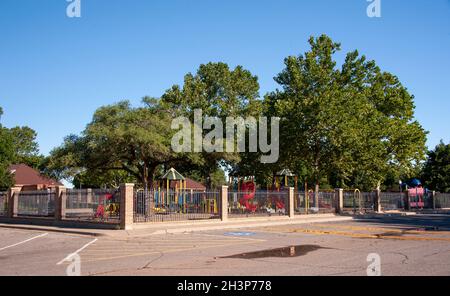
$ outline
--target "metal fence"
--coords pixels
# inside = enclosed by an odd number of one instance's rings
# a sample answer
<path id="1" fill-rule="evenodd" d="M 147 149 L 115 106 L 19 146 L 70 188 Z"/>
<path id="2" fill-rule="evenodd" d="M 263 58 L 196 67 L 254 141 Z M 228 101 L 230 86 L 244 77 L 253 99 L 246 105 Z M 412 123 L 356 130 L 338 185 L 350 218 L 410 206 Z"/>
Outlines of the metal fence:
<path id="1" fill-rule="evenodd" d="M 43 217 L 53 217 L 55 214 L 55 192 L 51 190 L 42 190 L 40 191 L 26 191 L 18 193 L 18 216 Z"/>
<path id="2" fill-rule="evenodd" d="M 220 219 L 219 209 L 220 205 L 220 192 L 216 191 L 207 192 L 175 191 L 145 190 L 136 190 L 134 196 L 134 222 L 138 223 L 147 222 L 155 222 L 178 221 L 188 220 L 192 221 L 199 220 Z"/>
<path id="3" fill-rule="evenodd" d="M 344 191 L 344 202 L 343 200 L 344 211 L 361 212 L 373 212 L 375 209 L 376 192 L 361 192 L 357 191 Z"/>
<path id="4" fill-rule="evenodd" d="M 0 192 L 0 216 L 6 216 L 7 212 L 7 192 Z"/>
<path id="5" fill-rule="evenodd" d="M 244 217 L 267 216 L 279 215 L 281 216 L 288 215 L 287 205 L 288 205 L 289 192 L 287 191 L 274 192 L 266 191 L 258 191 L 254 193 L 248 192 L 228 192 L 228 211 L 229 217 Z"/>
<path id="6" fill-rule="evenodd" d="M 296 214 L 304 214 L 331 213 L 335 213 L 335 191 L 320 191 L 318 195 L 318 203 L 316 206 L 315 197 L 315 192 L 311 191 L 307 193 L 307 198 L 305 198 L 305 192 L 299 192 L 295 193 L 294 200 L 294 210 Z"/>
<path id="7" fill-rule="evenodd" d="M 114 189 L 68 189 L 66 192 L 66 202 L 65 219 L 74 220 L 98 222 L 105 222 L 120 223 L 120 190 Z"/>
<path id="8" fill-rule="evenodd" d="M 446 208 L 450 208 L 450 193 L 436 193 L 435 200 L 435 204 L 436 208 L 441 208 L 439 209 Z"/>
<path id="9" fill-rule="evenodd" d="M 325 191 L 323 192 L 319 192 L 319 201 L 318 210 L 316 206 L 316 209 L 321 213 L 334 213 L 335 211 L 335 207 L 334 203 L 336 195 L 336 191 L 330 192 L 332 191 Z"/>
<path id="10" fill-rule="evenodd" d="M 380 195 L 381 203 L 381 207 L 383 211 L 394 210 L 401 210 L 405 208 L 405 203 L 404 198 L 405 200 L 405 193 L 395 192 L 381 192 Z"/>

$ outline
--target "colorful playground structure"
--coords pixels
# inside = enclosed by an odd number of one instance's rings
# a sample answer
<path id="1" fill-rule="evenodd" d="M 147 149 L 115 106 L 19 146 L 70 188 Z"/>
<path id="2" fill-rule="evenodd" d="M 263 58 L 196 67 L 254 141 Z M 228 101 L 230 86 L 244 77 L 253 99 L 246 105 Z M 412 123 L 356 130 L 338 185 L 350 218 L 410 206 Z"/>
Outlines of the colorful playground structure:
<path id="1" fill-rule="evenodd" d="M 289 186 L 289 177 L 296 177 L 288 170 L 283 170 L 277 174 L 273 179 L 272 185 L 268 185 L 266 191 L 257 191 L 257 186 L 254 180 L 254 177 L 230 177 L 230 183 L 233 190 L 229 191 L 232 198 L 229 203 L 229 211 L 232 213 L 245 213 L 249 214 L 264 213 L 286 213 L 286 199 L 288 195 L 287 189 Z"/>
<path id="2" fill-rule="evenodd" d="M 159 215 L 182 214 L 205 214 L 218 215 L 219 211 L 218 206 L 219 192 L 214 192 L 196 191 L 187 188 L 187 179 L 172 167 L 159 181 L 153 190 L 144 189 L 137 193 L 137 201 L 138 211 L 146 215 Z"/>

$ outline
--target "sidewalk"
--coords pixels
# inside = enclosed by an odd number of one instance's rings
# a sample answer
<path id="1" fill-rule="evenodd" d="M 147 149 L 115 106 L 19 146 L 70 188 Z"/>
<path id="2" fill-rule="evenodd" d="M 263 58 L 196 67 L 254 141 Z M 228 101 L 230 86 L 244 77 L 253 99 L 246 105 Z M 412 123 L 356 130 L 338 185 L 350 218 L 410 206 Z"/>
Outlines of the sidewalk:
<path id="1" fill-rule="evenodd" d="M 145 223 L 135 224 L 133 230 L 117 230 L 95 229 L 67 228 L 48 226 L 25 225 L 13 224 L 0 224 L 0 228 L 8 228 L 49 232 L 55 232 L 78 235 L 116 237 L 138 237 L 156 235 L 184 233 L 217 230 L 243 229 L 248 228 L 283 225 L 318 223 L 349 221 L 355 219 L 350 216 L 339 216 L 332 214 L 317 214 L 319 215 L 297 216 L 291 219 L 287 217 L 271 217 L 230 219 L 226 222 L 218 221 L 194 221 L 196 222 L 185 221 L 169 223 Z"/>

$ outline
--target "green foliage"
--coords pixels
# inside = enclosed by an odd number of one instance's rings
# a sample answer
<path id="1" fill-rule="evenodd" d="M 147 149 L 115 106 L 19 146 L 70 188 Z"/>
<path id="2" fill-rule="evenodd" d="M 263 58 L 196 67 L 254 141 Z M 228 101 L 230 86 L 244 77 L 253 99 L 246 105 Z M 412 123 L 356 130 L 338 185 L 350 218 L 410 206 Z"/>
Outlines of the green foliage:
<path id="1" fill-rule="evenodd" d="M 368 61 L 356 51 L 349 53 L 341 69 L 337 68 L 333 56 L 340 48 L 340 44 L 334 42 L 328 37 L 324 35 L 310 39 L 311 50 L 298 57 L 288 57 L 285 61 L 286 68 L 274 79 L 284 88 L 266 96 L 267 109 L 282 119 L 281 141 L 282 145 L 282 161 L 301 158 L 306 166 L 304 171 L 308 172 L 317 184 L 322 177 L 335 178 L 335 186 L 352 186 L 364 189 L 371 189 L 382 184 L 385 174 L 394 171 L 406 176 L 424 157 L 426 134 L 418 122 L 414 121 L 414 109 L 413 98 L 401 84 L 398 78 L 389 73 L 383 72 L 377 67 L 374 61 Z"/>
<path id="2" fill-rule="evenodd" d="M 224 121 L 226 117 L 246 117 L 252 115 L 260 115 L 261 107 L 260 101 L 257 100 L 259 95 L 259 87 L 258 78 L 242 67 L 238 66 L 234 69 L 230 69 L 228 65 L 224 63 L 209 63 L 205 65 L 201 65 L 195 75 L 190 73 L 185 76 L 183 87 L 176 85 L 167 91 L 162 97 L 162 101 L 178 114 L 193 119 L 195 109 L 202 109 L 204 116 L 219 117 Z M 208 189 L 213 187 L 213 179 L 218 167 L 225 162 L 233 164 L 238 163 L 240 159 L 238 153 L 209 153 L 203 152 L 199 161 L 193 164 L 201 172 L 202 178 L 206 180 Z M 203 136 L 211 131 L 203 130 Z"/>
<path id="3" fill-rule="evenodd" d="M 12 140 L 15 154 L 13 160 L 14 163 L 19 164 L 26 164 L 36 169 L 40 168 L 44 158 L 43 156 L 39 154 L 39 149 L 38 144 L 36 140 L 37 134 L 34 130 L 28 127 L 15 127 L 8 130 L 11 136 Z"/>
<path id="4" fill-rule="evenodd" d="M 4 190 L 8 188 L 13 184 L 13 180 L 11 175 L 9 172 L 8 168 L 14 155 L 14 152 L 12 143 L 12 139 L 6 128 L 3 128 L 0 121 L 0 190 Z M 3 110 L 0 106 L 0 119 L 3 114 Z"/>
<path id="5" fill-rule="evenodd" d="M 73 184 L 75 188 L 119 188 L 120 184 L 129 183 L 138 183 L 138 180 L 136 178 L 125 171 L 121 170 L 113 170 L 109 171 L 101 170 L 88 170 L 76 175 L 73 180 Z"/>
<path id="6" fill-rule="evenodd" d="M 5 128 L 0 125 L 0 190 L 5 190 L 13 185 L 13 179 L 8 169 L 14 156 L 14 152 L 12 144 L 12 139 L 10 135 Z"/>
<path id="7" fill-rule="evenodd" d="M 428 152 L 428 159 L 423 170 L 423 177 L 425 185 L 431 189 L 434 190 L 447 193 L 450 192 L 450 144 L 446 145 L 442 142 L 436 146 L 434 150 Z"/>
<path id="8" fill-rule="evenodd" d="M 52 151 L 50 159 L 48 160 L 49 174 L 69 179 L 80 175 L 78 181 L 89 184 L 95 184 L 104 183 L 106 178 L 111 177 L 111 171 L 118 171 L 113 175 L 120 180 L 127 180 L 131 178 L 148 185 L 152 186 L 156 171 L 159 166 L 169 161 L 184 156 L 173 153 L 170 145 L 173 132 L 171 128 L 171 114 L 153 100 L 145 98 L 143 107 L 133 108 L 127 100 L 116 104 L 99 108 L 95 113 L 91 122 L 80 137 L 71 136 L 66 139 L 64 145 Z M 99 172 L 105 172 L 104 175 L 98 176 Z"/>
<path id="9" fill-rule="evenodd" d="M 340 44 L 333 42 L 326 34 L 316 38 L 310 37 L 310 50 L 297 57 L 292 56 L 285 59 L 285 69 L 274 78 L 282 88 L 268 94 L 260 101 L 258 78 L 241 66 L 231 69 L 226 63 L 210 63 L 200 66 L 195 74 L 189 73 L 185 76 L 183 86 L 174 85 L 162 95 L 161 100 L 144 97 L 144 107 L 132 108 L 127 101 L 99 108 L 94 115 L 93 119 L 81 136 L 69 136 L 61 147 L 55 149 L 45 163 L 48 174 L 60 178 L 72 178 L 77 183 L 101 186 L 107 184 L 108 179 L 118 182 L 134 179 L 145 184 L 153 184 L 153 180 L 166 169 L 173 166 L 183 173 L 205 182 L 210 189 L 224 182 L 223 167 L 227 167 L 235 176 L 255 176 L 261 186 L 269 185 L 275 173 L 287 167 L 297 174 L 301 182 L 314 182 L 328 188 L 339 187 L 368 190 L 383 186 L 387 187 L 394 186 L 397 180 L 413 177 L 425 156 L 426 132 L 414 118 L 414 98 L 393 74 L 381 71 L 374 61 L 367 60 L 356 51 L 348 53 L 342 66 L 338 67 L 334 57 L 340 49 Z M 172 131 L 171 120 L 179 115 L 193 119 L 195 109 L 202 109 L 204 115 L 222 118 L 231 117 L 265 116 L 281 118 L 280 143 L 280 158 L 277 164 L 260 164 L 260 153 L 198 153 L 175 154 L 171 148 Z M 23 145 L 25 151 L 33 151 L 32 146 Z M 203 130 L 203 137 L 211 131 Z"/>

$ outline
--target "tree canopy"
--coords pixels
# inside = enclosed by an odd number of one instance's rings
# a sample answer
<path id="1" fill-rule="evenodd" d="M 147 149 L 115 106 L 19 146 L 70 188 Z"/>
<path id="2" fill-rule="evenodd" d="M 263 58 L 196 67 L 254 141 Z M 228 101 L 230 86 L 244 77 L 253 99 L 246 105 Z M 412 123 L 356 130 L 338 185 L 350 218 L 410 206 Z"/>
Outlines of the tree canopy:
<path id="1" fill-rule="evenodd" d="M 259 183 L 263 186 L 270 181 L 277 171 L 289 167 L 301 180 L 336 187 L 350 187 L 370 190 L 396 179 L 412 177 L 425 157 L 426 132 L 414 118 L 414 98 L 395 75 L 381 70 L 376 63 L 355 51 L 348 52 L 342 65 L 337 64 L 335 57 L 341 46 L 326 35 L 315 37 L 309 39 L 310 49 L 302 55 L 287 57 L 284 62 L 285 68 L 274 78 L 281 88 L 267 94 L 260 99 L 258 78 L 241 66 L 230 68 L 226 63 L 210 63 L 201 65 L 195 73 L 187 73 L 182 86 L 174 85 L 163 94 L 160 99 L 145 98 L 141 107 L 133 108 L 127 100 L 113 105 L 101 107 L 96 111 L 91 122 L 79 137 L 74 135 L 67 137 L 64 144 L 54 150 L 47 162 L 48 171 L 56 176 L 76 178 L 78 183 L 105 183 L 108 177 L 116 181 L 134 179 L 145 184 L 153 184 L 153 180 L 166 168 L 173 166 L 183 173 L 187 172 L 204 181 L 210 187 L 224 178 L 220 171 L 225 167 L 241 176 L 256 176 Z M 217 117 L 223 120 L 227 117 L 281 117 L 280 146 L 280 160 L 274 164 L 261 164 L 260 159 L 261 153 L 235 153 L 227 152 L 175 153 L 171 148 L 171 139 L 175 132 L 171 127 L 171 120 L 181 115 L 193 121 L 195 109 L 201 109 L 204 116 Z M 203 137 L 209 133 L 209 129 L 202 129 Z"/>
<path id="2" fill-rule="evenodd" d="M 28 127 L 14 127 L 10 129 L 2 126 L 0 121 L 0 189 L 4 189 L 13 185 L 13 179 L 8 169 L 11 164 L 16 164 L 23 163 L 35 168 L 39 168 L 43 160 L 43 156 L 39 154 L 38 145 L 36 139 L 37 133 L 32 129 Z M 3 114 L 3 110 L 0 106 L 0 119 Z"/>
<path id="3" fill-rule="evenodd" d="M 317 38 L 310 37 L 311 50 L 297 57 L 293 56 L 285 59 L 285 68 L 275 79 L 283 88 L 266 95 L 266 102 L 273 114 L 283 118 L 281 139 L 284 161 L 299 159 L 316 183 L 325 176 L 337 186 L 351 185 L 361 188 L 373 188 L 383 182 L 388 172 L 395 171 L 400 175 L 408 174 L 424 157 L 426 133 L 418 122 L 414 120 L 414 108 L 413 97 L 394 75 L 381 71 L 374 61 L 367 61 L 366 56 L 360 56 L 357 51 L 348 53 L 345 62 L 339 70 L 334 59 L 335 53 L 340 50 L 340 44 L 332 41 L 328 36 L 323 35 Z"/>
<path id="4" fill-rule="evenodd" d="M 450 144 L 444 144 L 441 140 L 441 143 L 435 147 L 435 149 L 428 152 L 428 159 L 424 167 L 423 172 L 423 177 L 425 185 L 432 189 L 440 192 L 449 193 L 450 191 Z"/>

